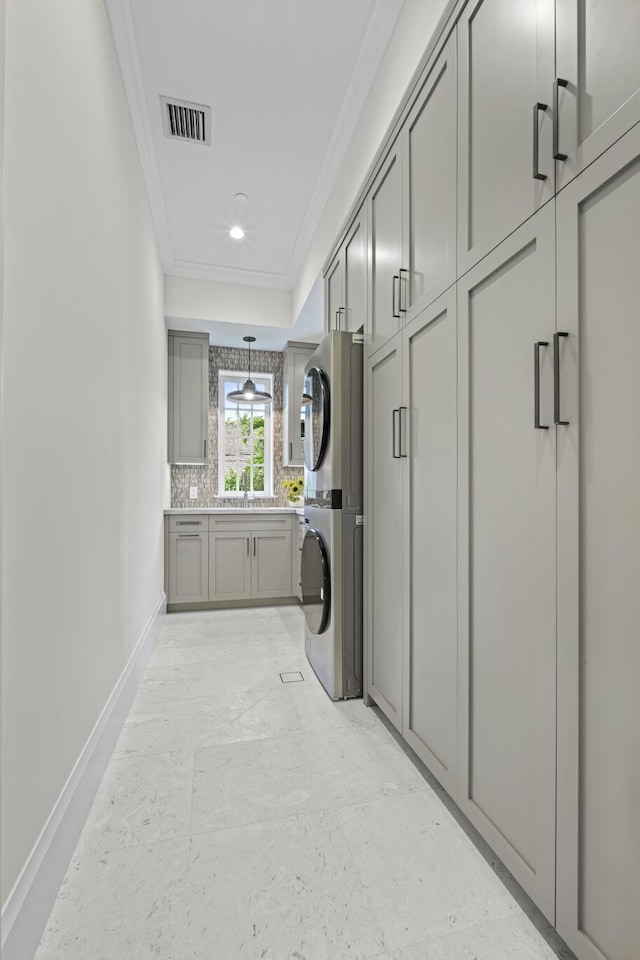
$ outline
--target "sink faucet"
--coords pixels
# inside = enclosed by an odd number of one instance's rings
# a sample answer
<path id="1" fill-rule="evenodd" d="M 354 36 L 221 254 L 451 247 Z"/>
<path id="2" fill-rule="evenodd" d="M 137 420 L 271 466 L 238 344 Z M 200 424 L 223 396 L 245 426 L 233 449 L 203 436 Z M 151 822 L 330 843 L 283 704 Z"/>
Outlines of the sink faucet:
<path id="1" fill-rule="evenodd" d="M 243 491 L 243 504 L 244 508 L 248 508 L 248 495 L 249 473 L 249 467 L 247 467 L 243 470 L 240 485 L 240 487 Z"/>

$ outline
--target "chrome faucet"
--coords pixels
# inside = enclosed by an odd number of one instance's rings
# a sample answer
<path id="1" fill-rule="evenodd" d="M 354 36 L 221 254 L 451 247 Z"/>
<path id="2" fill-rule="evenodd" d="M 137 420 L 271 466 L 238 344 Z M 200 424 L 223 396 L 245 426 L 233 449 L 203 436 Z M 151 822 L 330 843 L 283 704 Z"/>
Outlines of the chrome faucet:
<path id="1" fill-rule="evenodd" d="M 244 508 L 248 508 L 248 495 L 249 473 L 249 467 L 247 466 L 243 471 L 240 485 L 243 492 L 243 504 Z"/>

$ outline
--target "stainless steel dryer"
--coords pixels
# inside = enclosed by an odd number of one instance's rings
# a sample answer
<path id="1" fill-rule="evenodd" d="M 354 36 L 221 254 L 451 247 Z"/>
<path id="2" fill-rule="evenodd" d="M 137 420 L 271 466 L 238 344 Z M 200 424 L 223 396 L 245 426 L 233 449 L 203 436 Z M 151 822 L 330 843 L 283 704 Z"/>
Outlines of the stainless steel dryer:
<path id="1" fill-rule="evenodd" d="M 321 344 L 310 359 L 305 370 L 305 391 L 313 400 L 305 409 L 305 532 L 301 562 L 302 605 L 305 616 L 305 650 L 311 664 L 332 700 L 362 695 L 362 545 L 362 390 L 363 336 L 333 331 Z"/>

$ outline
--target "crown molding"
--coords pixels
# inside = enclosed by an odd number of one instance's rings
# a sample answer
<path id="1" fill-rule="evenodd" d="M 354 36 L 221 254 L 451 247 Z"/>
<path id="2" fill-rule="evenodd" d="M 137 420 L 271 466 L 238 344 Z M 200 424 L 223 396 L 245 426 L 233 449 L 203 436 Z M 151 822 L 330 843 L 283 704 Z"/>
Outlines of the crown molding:
<path id="1" fill-rule="evenodd" d="M 273 288 L 290 291 L 292 287 L 286 275 L 280 274 L 229 267 L 217 266 L 190 261 L 173 259 L 165 265 L 165 275 L 170 276 L 198 279 L 249 286 Z"/>
<path id="2" fill-rule="evenodd" d="M 405 0 L 376 0 L 347 88 L 325 158 L 292 253 L 286 275 L 289 285 L 293 288 L 318 226 L 348 147 L 398 18 Z"/>
<path id="3" fill-rule="evenodd" d="M 105 0 L 126 97 L 131 117 L 134 135 L 137 145 L 154 227 L 164 269 L 174 260 L 159 173 L 154 148 L 150 122 L 141 71 L 135 29 L 129 0 Z"/>
<path id="4" fill-rule="evenodd" d="M 405 0 L 376 0 L 347 88 L 327 151 L 292 251 L 286 273 L 282 274 L 246 270 L 183 260 L 174 258 L 141 70 L 130 0 L 105 0 L 147 191 L 151 213 L 165 275 L 292 290 L 311 244 L 381 60 Z"/>

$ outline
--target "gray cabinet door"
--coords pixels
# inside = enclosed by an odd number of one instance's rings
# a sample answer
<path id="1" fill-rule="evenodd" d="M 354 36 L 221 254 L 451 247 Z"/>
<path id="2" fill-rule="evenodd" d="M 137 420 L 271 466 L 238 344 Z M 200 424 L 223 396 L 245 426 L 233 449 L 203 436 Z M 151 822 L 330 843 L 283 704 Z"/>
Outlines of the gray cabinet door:
<path id="1" fill-rule="evenodd" d="M 409 270 L 406 286 L 407 318 L 414 316 L 456 281 L 457 134 L 456 123 L 456 101 L 457 87 L 455 31 L 436 61 L 405 124 L 403 133 L 405 258 Z"/>
<path id="2" fill-rule="evenodd" d="M 345 275 L 345 311 L 340 317 L 340 330 L 351 332 L 356 332 L 365 326 L 367 319 L 367 247 L 366 208 L 363 207 L 352 226 L 343 244 Z"/>
<path id="3" fill-rule="evenodd" d="M 344 308 L 344 266 L 343 253 L 341 249 L 332 262 L 325 276 L 324 288 L 325 292 L 325 332 L 340 329 L 340 322 Z"/>
<path id="4" fill-rule="evenodd" d="M 294 346 L 287 346 L 284 357 L 283 386 L 283 466 L 304 467 L 304 457 L 303 442 L 301 438 L 301 403 L 304 390 L 304 369 L 316 346 L 310 346 L 306 348 Z"/>
<path id="5" fill-rule="evenodd" d="M 252 540 L 252 583 L 251 596 L 255 599 L 262 599 L 293 596 L 292 580 L 291 532 L 290 529 L 282 531 L 254 532 Z"/>
<path id="6" fill-rule="evenodd" d="M 452 796 L 456 789 L 457 720 L 457 380 L 456 290 L 452 288 L 411 322 L 403 332 L 403 382 L 408 416 L 404 500 L 404 608 L 406 612 L 404 628 L 404 709 L 403 736 Z"/>
<path id="7" fill-rule="evenodd" d="M 212 601 L 235 601 L 251 598 L 251 558 L 252 534 L 250 529 L 233 531 L 209 533 L 209 568 L 208 599 Z"/>
<path id="8" fill-rule="evenodd" d="M 367 626 L 368 692 L 398 729 L 402 729 L 402 644 L 403 610 L 402 532 L 403 528 L 402 481 L 403 454 L 401 428 L 402 387 L 401 338 L 400 333 L 369 361 L 367 375 L 367 543 Z"/>
<path id="9" fill-rule="evenodd" d="M 565 185 L 635 124 L 640 121 L 640 3 L 636 0 L 609 0 L 605 3 L 594 0 L 556 0 L 557 19 L 556 30 L 557 57 L 556 66 L 558 77 L 568 85 L 558 88 L 558 152 L 566 155 L 566 160 L 557 162 L 557 188 Z"/>
<path id="10" fill-rule="evenodd" d="M 168 579 L 168 603 L 191 603 L 207 601 L 209 592 L 208 579 L 208 533 L 191 533 L 169 532 Z"/>
<path id="11" fill-rule="evenodd" d="M 640 954 L 639 866 L 640 856 L 640 435 L 639 319 L 640 285 L 640 126 L 635 127 L 559 194 L 557 202 L 558 329 L 569 334 L 560 346 L 560 418 L 569 422 L 558 427 L 558 831 L 557 924 L 559 932 L 582 960 L 635 960 Z"/>
<path id="12" fill-rule="evenodd" d="M 207 452 L 209 393 L 208 383 L 209 363 L 209 335 L 170 332 L 168 338 L 169 367 L 168 388 L 169 399 L 168 406 L 169 425 L 168 438 L 168 457 L 171 464 L 207 464 Z"/>
<path id="13" fill-rule="evenodd" d="M 401 140 L 397 139 L 376 179 L 369 195 L 368 216 L 370 236 L 369 313 L 369 355 L 393 336 L 400 329 L 402 312 L 405 308 L 403 258 L 402 209 L 402 171 Z"/>
<path id="14" fill-rule="evenodd" d="M 458 272 L 459 277 L 554 195 L 554 162 L 552 158 L 552 126 L 551 103 L 554 63 L 554 0 L 473 0 L 464 8 L 457 26 L 459 83 L 458 114 L 459 147 Z M 539 172 L 547 179 L 537 179 L 533 177 L 534 123 L 538 133 Z M 546 104 L 547 110 L 534 111 L 535 103 Z"/>
<path id="15" fill-rule="evenodd" d="M 555 234 L 553 202 L 540 211 L 463 278 L 458 284 L 459 340 L 459 764 L 458 803 L 548 918 L 553 921 L 555 861 L 555 680 L 556 663 L 555 516 L 555 437 L 551 407 L 552 381 L 551 346 L 540 347 L 541 423 L 550 429 L 534 429 L 534 344 L 552 343 L 555 326 Z"/>

